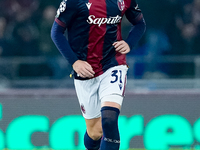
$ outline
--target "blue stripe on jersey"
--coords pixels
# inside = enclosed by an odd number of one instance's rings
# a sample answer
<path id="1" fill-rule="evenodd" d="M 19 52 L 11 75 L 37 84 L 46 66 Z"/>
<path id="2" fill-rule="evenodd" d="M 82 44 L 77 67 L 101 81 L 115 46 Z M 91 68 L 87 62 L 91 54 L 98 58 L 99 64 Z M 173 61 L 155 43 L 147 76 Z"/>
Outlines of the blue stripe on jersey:
<path id="1" fill-rule="evenodd" d="M 78 9 L 78 11 L 75 17 L 72 21 L 69 27 L 68 28 L 68 37 L 71 48 L 74 50 L 77 55 L 77 57 L 81 60 L 87 60 L 88 48 L 89 41 L 87 40 L 89 39 L 90 25 L 85 21 L 89 15 L 89 13 L 88 9 L 86 5 L 87 2 L 88 4 L 88 0 L 79 0 L 77 5 Z M 79 17 L 76 17 L 77 16 Z"/>

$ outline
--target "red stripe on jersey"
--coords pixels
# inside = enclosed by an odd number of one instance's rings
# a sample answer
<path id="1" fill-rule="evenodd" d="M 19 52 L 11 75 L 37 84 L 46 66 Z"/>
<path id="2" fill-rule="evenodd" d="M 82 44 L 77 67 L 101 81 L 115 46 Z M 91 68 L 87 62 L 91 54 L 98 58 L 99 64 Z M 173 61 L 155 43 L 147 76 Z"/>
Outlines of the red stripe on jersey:
<path id="1" fill-rule="evenodd" d="M 118 65 L 126 65 L 127 64 L 126 61 L 126 55 L 124 54 L 120 54 L 122 53 L 117 52 L 115 56 L 116 59 L 118 63 Z"/>
<path id="2" fill-rule="evenodd" d="M 126 63 L 126 55 L 122 54 L 118 52 L 117 52 L 115 56 L 116 59 L 119 65 L 127 64 Z M 125 9 L 121 12 L 121 16 L 123 16 L 126 10 L 130 7 L 131 3 L 131 0 L 124 0 L 125 4 Z M 117 39 L 118 41 L 122 40 L 121 31 L 121 23 L 119 23 L 117 27 L 118 27 L 117 34 Z"/>
<path id="3" fill-rule="evenodd" d="M 61 26 L 65 28 L 66 27 L 65 23 L 64 23 L 57 18 L 54 20 Z"/>
<path id="4" fill-rule="evenodd" d="M 102 68 L 101 61 L 103 58 L 103 53 L 104 37 L 106 33 L 106 24 L 101 24 L 100 26 L 97 24 L 91 24 L 90 27 L 89 37 L 88 52 L 87 57 L 87 61 L 92 67 L 96 74 L 95 73 L 95 77 L 103 73 Z M 89 10 L 89 15 L 92 15 L 96 17 L 94 18 L 103 18 L 101 17 L 107 18 L 107 15 L 106 4 L 105 0 L 89 0 L 89 3 L 91 3 L 91 6 Z"/>
<path id="5" fill-rule="evenodd" d="M 122 40 L 121 29 L 121 24 L 120 22 L 117 26 L 117 39 L 118 41 Z"/>
<path id="6" fill-rule="evenodd" d="M 123 91 L 122 96 L 125 96 L 125 90 L 127 82 L 127 76 L 125 76 L 124 87 Z"/>
<path id="7" fill-rule="evenodd" d="M 139 14 L 141 15 L 137 16 L 136 20 L 135 18 L 135 23 L 139 22 L 142 18 L 143 20 L 143 14 Z"/>

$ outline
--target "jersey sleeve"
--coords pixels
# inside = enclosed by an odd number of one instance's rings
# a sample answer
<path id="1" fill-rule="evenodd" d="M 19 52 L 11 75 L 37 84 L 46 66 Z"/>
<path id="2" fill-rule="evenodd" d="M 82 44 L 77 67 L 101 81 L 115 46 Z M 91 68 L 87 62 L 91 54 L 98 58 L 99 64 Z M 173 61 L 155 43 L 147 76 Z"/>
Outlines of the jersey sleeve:
<path id="1" fill-rule="evenodd" d="M 71 25 L 70 24 L 73 20 L 73 18 L 75 18 L 77 11 L 77 6 L 78 0 L 63 0 L 60 4 L 59 8 L 58 8 L 56 17 L 56 21 L 59 25 L 67 27 Z"/>
<path id="2" fill-rule="evenodd" d="M 125 13 L 126 17 L 130 22 L 131 23 L 134 25 L 141 21 L 143 19 L 143 15 L 141 10 L 139 9 L 138 5 L 135 0 L 131 0 L 131 2 L 130 6 Z"/>
<path id="3" fill-rule="evenodd" d="M 55 21 L 52 27 L 51 32 L 51 37 L 56 46 L 60 52 L 68 62 L 72 65 L 75 64 L 73 63 L 79 59 L 77 57 L 71 48 L 66 38 L 63 33 L 64 33 L 65 29 L 65 28 L 61 26 Z"/>
<path id="4" fill-rule="evenodd" d="M 77 0 L 63 0 L 60 4 L 59 9 L 58 7 L 56 18 L 51 30 L 51 37 L 56 46 L 60 52 L 68 62 L 72 65 L 75 64 L 73 63 L 79 59 L 77 57 L 71 48 L 69 43 L 64 34 L 66 29 L 70 26 L 70 24 L 73 20 L 76 14 L 76 4 Z"/>
<path id="5" fill-rule="evenodd" d="M 134 24 L 133 25 L 126 40 L 125 40 L 129 46 L 131 50 L 136 44 L 137 44 L 143 35 L 146 29 L 146 24 L 141 11 L 138 6 L 138 5 L 135 0 L 132 0 L 129 8 L 125 13 L 126 16 L 130 23 Z"/>

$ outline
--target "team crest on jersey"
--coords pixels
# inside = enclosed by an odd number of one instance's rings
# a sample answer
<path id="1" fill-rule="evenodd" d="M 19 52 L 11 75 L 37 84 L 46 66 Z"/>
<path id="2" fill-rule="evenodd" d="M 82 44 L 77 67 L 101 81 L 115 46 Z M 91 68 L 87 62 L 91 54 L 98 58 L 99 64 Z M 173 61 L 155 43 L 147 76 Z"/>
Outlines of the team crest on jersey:
<path id="1" fill-rule="evenodd" d="M 118 0 L 117 2 L 119 10 L 122 11 L 124 10 L 125 6 L 124 0 Z"/>

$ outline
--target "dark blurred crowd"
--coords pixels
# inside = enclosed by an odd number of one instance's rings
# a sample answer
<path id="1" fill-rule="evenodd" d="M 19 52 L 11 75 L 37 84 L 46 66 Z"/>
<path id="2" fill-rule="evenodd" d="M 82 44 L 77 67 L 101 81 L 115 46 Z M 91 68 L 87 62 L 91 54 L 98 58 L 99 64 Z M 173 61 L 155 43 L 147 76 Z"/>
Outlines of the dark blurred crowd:
<path id="1" fill-rule="evenodd" d="M 50 1 L 28 0 L 0 0 L 0 54 L 3 56 L 28 56 L 49 55 L 53 55 L 58 53 L 50 38 L 50 31 L 56 12 L 56 10 L 59 5 L 59 1 Z"/>
<path id="2" fill-rule="evenodd" d="M 150 63 L 137 65 L 136 64 L 135 68 L 138 72 L 139 79 L 145 73 L 149 72 L 153 73 L 157 72 L 164 73 L 163 79 L 165 75 L 174 76 L 180 75 L 193 76 L 195 70 L 194 63 L 190 64 L 190 62 L 184 63 L 183 62 L 177 63 L 159 64 L 156 62 L 160 55 L 165 56 L 182 56 L 189 55 L 193 56 L 200 55 L 200 0 L 145 0 L 138 0 L 139 5 L 143 12 L 145 20 L 146 20 L 147 28 L 146 32 L 136 49 L 132 51 L 132 55 L 140 55 L 148 57 Z"/>
<path id="3" fill-rule="evenodd" d="M 147 23 L 146 42 L 151 49 L 152 46 L 157 47 L 157 53 L 162 54 L 183 55 L 200 54 L 200 0 L 151 0 L 147 1 L 141 2 L 141 6 Z"/>
<path id="4" fill-rule="evenodd" d="M 153 59 L 159 55 L 189 55 L 200 54 L 200 0 L 137 0 L 138 3 L 143 12 L 147 25 L 147 29 L 145 34 L 142 39 L 132 52 L 128 55 L 146 55 L 152 58 L 151 71 L 154 71 Z M 50 37 L 50 32 L 52 24 L 61 0 L 42 1 L 36 0 L 0 0 L 0 55 L 3 56 L 56 56 L 60 55 Z M 125 20 L 122 31 L 127 31 L 130 29 L 128 23 L 127 25 Z M 124 34 L 127 32 L 123 32 L 123 36 L 128 36 Z"/>

